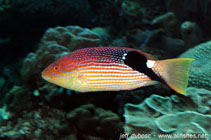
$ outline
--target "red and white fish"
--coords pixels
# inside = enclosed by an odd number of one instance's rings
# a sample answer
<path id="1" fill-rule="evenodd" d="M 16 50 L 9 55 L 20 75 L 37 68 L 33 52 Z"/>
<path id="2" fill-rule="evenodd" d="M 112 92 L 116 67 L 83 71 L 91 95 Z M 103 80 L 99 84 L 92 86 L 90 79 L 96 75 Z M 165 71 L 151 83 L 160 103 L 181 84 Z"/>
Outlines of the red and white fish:
<path id="1" fill-rule="evenodd" d="M 181 94 L 185 94 L 185 91 L 188 84 L 188 75 L 190 64 L 193 59 L 189 58 L 180 58 L 161 60 L 157 60 L 153 58 L 148 54 L 136 49 L 121 47 L 97 47 L 93 48 L 87 48 L 74 51 L 64 56 L 53 63 L 45 69 L 42 73 L 42 77 L 46 80 L 50 82 L 65 88 L 81 92 L 100 91 L 111 91 L 130 90 L 146 86 L 152 85 L 158 82 L 161 82 L 168 85 L 172 89 Z"/>

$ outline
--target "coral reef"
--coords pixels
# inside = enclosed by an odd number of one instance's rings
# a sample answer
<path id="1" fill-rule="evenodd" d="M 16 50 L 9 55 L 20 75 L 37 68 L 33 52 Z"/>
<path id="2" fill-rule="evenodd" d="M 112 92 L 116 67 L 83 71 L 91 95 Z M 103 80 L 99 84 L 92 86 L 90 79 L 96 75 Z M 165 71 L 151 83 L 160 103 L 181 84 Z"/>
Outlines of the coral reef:
<path id="1" fill-rule="evenodd" d="M 202 42 L 204 39 L 203 40 L 204 36 L 203 37 L 202 32 L 198 25 L 196 24 L 198 23 L 194 23 L 189 21 L 186 21 L 182 23 L 181 26 L 180 30 L 182 37 L 182 38 L 184 41 L 185 45 L 184 45 L 186 49 L 190 48 Z"/>
<path id="2" fill-rule="evenodd" d="M 40 42 L 39 49 L 34 53 L 29 53 L 25 59 L 24 59 L 22 71 L 22 77 L 29 88 L 34 89 L 38 88 L 39 87 L 43 84 L 40 75 L 41 71 L 51 63 L 60 57 L 77 48 L 77 49 L 87 47 L 91 47 L 100 45 L 100 38 L 98 35 L 86 28 L 82 28 L 78 26 L 69 26 L 65 27 L 57 27 L 48 29 L 41 39 L 41 44 Z"/>
<path id="3" fill-rule="evenodd" d="M 207 122 L 211 122 L 211 115 L 206 115 L 195 112 L 190 111 L 187 111 L 183 112 L 179 112 L 175 114 L 168 114 L 160 117 L 155 120 L 155 122 L 157 126 L 162 132 L 169 133 L 182 134 L 180 133 L 193 134 L 193 133 L 206 134 L 208 138 L 206 139 L 209 139 L 209 137 L 208 137 L 211 131 L 210 125 L 211 124 Z M 178 123 L 179 122 L 181 123 Z"/>
<path id="4" fill-rule="evenodd" d="M 128 16 L 132 17 L 136 17 L 136 18 L 141 16 L 142 17 L 146 20 L 150 20 L 163 13 L 164 12 L 164 8 L 162 4 L 163 2 L 160 0 L 153 0 L 150 2 L 146 0 L 123 0 L 121 4 L 121 14 L 126 14 Z M 156 8 L 151 8 L 154 7 L 155 7 L 156 5 Z"/>
<path id="5" fill-rule="evenodd" d="M 2 12 L 6 9 L 11 7 L 10 2 L 10 0 L 0 0 L 0 12 Z"/>
<path id="6" fill-rule="evenodd" d="M 168 12 L 164 14 L 159 16 L 154 19 L 153 19 L 151 23 L 154 28 L 162 28 L 167 35 L 171 37 L 175 37 L 178 36 L 178 32 L 179 26 L 178 20 L 174 13 L 172 12 Z"/>
<path id="7" fill-rule="evenodd" d="M 101 41 L 101 45 L 106 46 L 108 46 L 110 38 L 109 34 L 108 33 L 108 29 L 100 27 L 94 27 L 96 28 L 92 28 L 91 31 L 95 33 L 99 36 Z"/>
<path id="8" fill-rule="evenodd" d="M 209 10 L 211 5 L 211 1 L 209 0 L 202 0 L 204 1 L 198 0 L 176 0 L 178 1 L 172 0 L 165 0 L 166 7 L 168 11 L 174 12 L 175 14 L 178 18 L 180 22 L 187 21 L 185 20 L 192 21 L 196 21 L 203 30 L 207 32 L 206 33 L 210 35 L 210 28 L 209 26 L 211 22 L 210 18 L 209 18 L 211 13 L 210 12 Z"/>
<path id="9" fill-rule="evenodd" d="M 26 85 L 31 89 L 35 89 L 41 86 L 43 82 L 42 82 L 40 74 L 42 70 L 46 67 L 51 63 L 60 57 L 68 53 L 68 49 L 67 48 L 56 43 L 46 43 L 45 45 L 41 45 L 38 50 L 34 53 L 29 53 L 23 62 L 22 73 L 22 77 L 25 82 Z"/>
<path id="10" fill-rule="evenodd" d="M 8 139 L 59 140 L 113 140 L 120 139 L 121 134 L 137 134 L 142 133 L 143 138 L 158 139 L 158 134 L 204 134 L 206 139 L 211 139 L 211 130 L 210 126 L 211 118 L 211 69 L 210 65 L 211 55 L 211 41 L 205 42 L 211 37 L 211 14 L 210 10 L 211 4 L 211 0 L 105 0 L 4 0 L 0 0 L 0 50 L 1 54 L 0 75 L 0 140 Z M 69 91 L 44 81 L 41 77 L 41 71 L 57 59 L 76 49 L 101 46 L 123 46 L 138 49 L 151 54 L 159 59 L 163 59 L 177 57 L 194 58 L 190 70 L 189 87 L 185 96 L 179 95 L 171 95 L 175 93 L 166 86 L 162 84 L 130 91 L 106 92 L 93 92 L 80 94 L 74 91 Z M 129 140 L 138 139 L 134 137 L 128 137 Z M 125 119 L 125 127 L 124 124 L 123 112 Z"/>
<path id="11" fill-rule="evenodd" d="M 163 59 L 171 57 L 177 57 L 180 53 L 184 51 L 184 44 L 183 40 L 177 38 L 173 38 L 168 36 L 164 34 L 163 30 L 160 28 L 161 29 L 157 29 L 151 30 L 143 31 L 139 29 L 129 32 L 128 31 L 127 37 L 128 41 L 133 43 L 134 48 L 135 48 L 145 51 L 143 52 L 147 52 L 160 59 Z"/>
<path id="12" fill-rule="evenodd" d="M 136 17 L 139 15 L 143 15 L 143 10 L 144 10 L 141 6 L 140 2 L 133 0 L 124 0 L 121 5 L 121 8 L 122 14 L 125 14 L 129 16 Z"/>
<path id="13" fill-rule="evenodd" d="M 137 27 L 143 27 L 144 29 L 144 25 L 149 25 L 151 20 L 159 15 L 163 14 L 165 12 L 164 7 L 162 0 L 154 0 L 150 2 L 146 0 L 124 0 L 121 2 L 119 16 L 120 24 L 116 24 L 120 27 L 122 27 L 122 30 L 129 29 L 133 29 Z M 156 7 L 157 8 L 152 8 L 152 7 Z"/>
<path id="14" fill-rule="evenodd" d="M 171 134 L 184 133 L 198 133 L 207 134 L 207 137 L 211 132 L 211 130 L 208 124 L 209 124 L 211 117 L 210 103 L 211 99 L 211 91 L 191 87 L 187 89 L 187 94 L 184 96 L 171 95 L 170 97 L 164 97 L 157 95 L 152 95 L 148 98 L 147 98 L 141 103 L 137 105 L 129 104 L 125 104 L 125 112 L 124 114 L 126 122 L 125 127 L 125 133 L 133 134 L 134 133 L 139 134 L 137 133 L 149 134 L 153 137 L 155 137 L 151 139 L 156 139 L 159 134 L 167 134 L 171 132 Z M 132 140 L 134 138 L 128 138 Z"/>
<path id="15" fill-rule="evenodd" d="M 165 3 L 168 10 L 174 12 L 180 20 L 187 19 L 191 18 L 190 17 L 195 19 L 197 18 L 201 18 L 196 16 L 198 15 L 195 13 L 199 13 L 203 16 L 209 13 L 207 13 L 210 1 L 208 0 L 200 1 L 202 0 L 193 0 L 195 1 L 189 0 L 180 0 L 176 1 L 172 0 L 165 0 Z"/>
<path id="16" fill-rule="evenodd" d="M 16 113 L 8 120 L 4 120 L 1 122 L 0 133 L 0 138 L 7 139 L 7 138 L 14 139 L 38 139 L 42 140 L 47 139 L 63 140 L 69 139 L 73 140 L 90 139 L 96 139 L 100 140 L 113 138 L 114 139 L 118 139 L 119 133 L 123 131 L 122 128 L 122 123 L 120 119 L 116 114 L 111 112 L 112 111 L 107 111 L 101 108 L 96 108 L 94 105 L 90 104 L 88 105 L 84 105 L 73 110 L 68 113 L 54 108 L 50 108 L 45 105 L 41 105 L 38 109 L 34 109 L 29 112 L 26 110 L 20 114 Z M 20 118 L 16 119 L 15 118 L 17 114 Z"/>
<path id="17" fill-rule="evenodd" d="M 10 112 L 7 112 L 7 107 L 6 106 L 2 106 L 4 107 L 0 108 L 0 118 L 1 118 L 4 120 L 8 120 L 10 116 Z M 1 123 L 1 119 L 0 120 L 0 125 Z"/>
<path id="18" fill-rule="evenodd" d="M 122 129 L 123 125 L 119 117 L 114 113 L 110 111 L 107 111 L 101 108 L 97 108 L 92 104 L 87 104 L 89 105 L 84 105 L 79 108 L 77 108 L 67 114 L 67 119 L 69 123 L 69 125 L 73 125 L 79 132 L 86 133 L 87 135 L 91 135 L 94 134 L 94 135 L 102 138 L 107 139 L 111 138 L 118 139 L 119 135 L 123 130 Z"/>
<path id="19" fill-rule="evenodd" d="M 33 94 L 30 92 L 29 92 L 27 88 L 22 86 L 13 86 L 6 95 L 4 102 L 7 108 L 10 112 L 14 112 L 19 111 L 22 109 L 25 109 L 31 106 L 32 102 L 29 102 L 31 97 Z"/>
<path id="20" fill-rule="evenodd" d="M 44 81 L 41 77 L 41 71 L 57 59 L 75 49 L 77 49 L 83 47 L 89 47 L 98 46 L 101 42 L 100 38 L 98 35 L 86 28 L 82 28 L 78 26 L 68 26 L 66 27 L 57 27 L 48 29 L 41 39 L 41 42 L 38 49 L 35 53 L 29 53 L 25 59 L 24 58 L 22 69 L 22 78 L 25 82 L 24 86 L 30 91 L 30 95 L 25 92 L 26 96 L 25 97 L 33 98 L 33 93 L 38 98 L 42 99 L 43 100 L 39 102 L 46 102 L 46 101 L 53 106 L 57 106 L 59 108 L 65 104 L 63 102 L 62 104 L 62 99 L 60 100 L 56 100 L 58 97 L 57 96 L 61 95 L 62 91 L 55 85 L 50 84 Z M 12 101 L 12 103 L 8 103 L 9 105 L 11 104 L 15 104 L 18 102 Z M 15 94 L 11 97 L 16 96 L 15 92 L 11 92 Z M 32 103 L 34 100 L 32 98 Z M 39 96 L 40 94 L 42 96 L 40 97 Z M 66 97 L 61 97 L 64 98 Z"/>
<path id="21" fill-rule="evenodd" d="M 43 106 L 43 107 L 37 110 L 32 110 L 31 112 L 23 111 L 21 115 L 17 120 L 14 117 L 7 121 L 3 121 L 0 128 L 0 138 L 5 139 L 9 138 L 12 139 L 62 139 L 61 135 L 65 133 L 67 134 L 73 132 L 70 127 L 68 127 L 64 120 L 65 120 L 65 116 L 64 112 L 61 111 L 56 109 L 49 108 L 45 106 Z"/>
<path id="22" fill-rule="evenodd" d="M 189 86 L 197 87 L 200 88 L 204 88 L 210 90 L 211 90 L 211 72 L 210 74 L 211 69 L 210 65 L 211 61 L 211 41 L 209 41 L 200 44 L 192 48 L 180 55 L 180 57 L 188 58 L 192 58 L 196 59 L 192 62 L 190 69 L 189 78 Z"/>
<path id="23" fill-rule="evenodd" d="M 71 51 L 75 49 L 78 49 L 86 47 L 92 47 L 99 46 L 100 44 L 100 36 L 87 28 L 82 28 L 78 26 L 70 26 L 62 27 L 58 26 L 58 27 L 48 29 L 43 36 L 41 40 L 42 45 L 43 44 L 50 43 L 55 43 L 59 45 L 61 45 L 68 48 L 70 52 Z"/>

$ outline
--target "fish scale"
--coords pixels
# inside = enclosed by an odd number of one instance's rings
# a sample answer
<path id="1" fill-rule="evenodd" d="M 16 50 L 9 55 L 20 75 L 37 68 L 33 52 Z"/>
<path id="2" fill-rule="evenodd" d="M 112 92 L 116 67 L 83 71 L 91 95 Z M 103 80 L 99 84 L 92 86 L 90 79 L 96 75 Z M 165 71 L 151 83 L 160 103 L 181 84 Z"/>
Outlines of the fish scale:
<path id="1" fill-rule="evenodd" d="M 122 47 L 96 47 L 94 48 L 88 48 L 76 50 L 61 58 L 56 61 L 46 68 L 42 73 L 42 77 L 46 80 L 50 82 L 61 86 L 65 88 L 73 90 L 82 92 L 99 91 L 109 91 L 130 90 L 141 87 L 145 86 L 152 85 L 158 82 L 162 82 L 179 93 L 184 94 L 187 86 L 189 65 L 192 59 L 178 59 L 160 60 L 156 60 L 148 54 L 135 49 Z M 180 68 L 186 67 L 185 71 Z M 172 79 L 177 76 L 176 80 Z M 174 67 L 175 71 L 172 70 Z M 170 66 L 172 68 L 167 68 Z"/>
<path id="2" fill-rule="evenodd" d="M 88 84 L 90 89 L 94 90 L 97 87 L 99 90 L 99 85 L 101 86 L 101 90 L 108 90 L 110 87 L 115 86 L 119 86 L 120 90 L 123 90 L 128 84 L 132 84 L 135 86 L 140 86 L 143 77 L 148 78 L 142 74 L 135 71 L 131 68 L 124 64 L 122 60 L 122 55 L 126 53 L 126 51 L 115 51 L 117 53 L 113 53 L 110 50 L 107 54 L 105 50 L 103 53 L 96 54 L 99 55 L 95 58 L 101 58 L 95 60 L 100 60 L 92 63 L 85 63 L 81 68 L 80 64 L 78 67 L 80 68 L 79 73 L 80 77 L 82 77 L 82 81 L 86 84 Z M 104 62 L 100 61 L 103 59 L 102 57 L 106 58 Z M 116 59 L 110 59 L 110 57 L 114 58 Z M 119 52 L 122 54 L 120 56 Z M 124 77 L 128 76 L 127 77 L 127 78 Z M 127 75 L 130 74 L 129 76 Z"/>

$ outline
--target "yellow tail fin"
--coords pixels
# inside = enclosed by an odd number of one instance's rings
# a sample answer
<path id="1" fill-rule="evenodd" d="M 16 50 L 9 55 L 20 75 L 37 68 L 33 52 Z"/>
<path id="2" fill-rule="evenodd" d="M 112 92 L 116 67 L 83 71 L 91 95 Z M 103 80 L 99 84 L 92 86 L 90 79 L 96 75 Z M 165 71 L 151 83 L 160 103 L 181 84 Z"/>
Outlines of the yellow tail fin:
<path id="1" fill-rule="evenodd" d="M 169 59 L 156 61 L 156 63 L 159 69 L 158 68 L 158 72 L 160 75 L 165 81 L 169 87 L 179 93 L 184 95 L 186 93 L 186 89 L 188 84 L 189 72 L 190 65 L 191 63 L 194 59 L 190 58 L 177 58 L 173 59 Z"/>

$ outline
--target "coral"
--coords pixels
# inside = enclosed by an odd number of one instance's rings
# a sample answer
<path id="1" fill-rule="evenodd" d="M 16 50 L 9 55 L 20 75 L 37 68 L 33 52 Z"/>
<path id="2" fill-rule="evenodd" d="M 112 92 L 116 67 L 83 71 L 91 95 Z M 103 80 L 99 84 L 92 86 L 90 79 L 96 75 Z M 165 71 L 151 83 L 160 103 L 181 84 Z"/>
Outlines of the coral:
<path id="1" fill-rule="evenodd" d="M 101 43 L 103 46 L 108 46 L 109 42 L 110 35 L 109 37 L 108 30 L 105 28 L 100 27 L 96 27 L 90 30 L 95 33 L 100 37 Z"/>
<path id="2" fill-rule="evenodd" d="M 8 120 L 10 116 L 10 112 L 7 111 L 7 107 L 6 106 L 2 106 L 4 107 L 0 108 L 0 121 L 1 123 L 1 118 L 4 120 Z"/>
<path id="3" fill-rule="evenodd" d="M 180 22 L 187 21 L 185 20 L 192 21 L 196 21 L 199 26 L 201 27 L 203 31 L 207 31 L 205 32 L 210 35 L 210 26 L 209 26 L 211 22 L 210 18 L 211 14 L 209 10 L 211 5 L 211 1 L 209 0 L 188 0 L 176 0 L 178 1 L 172 0 L 165 0 L 166 7 L 168 11 L 174 12 L 177 17 L 178 17 L 179 21 Z"/>
<path id="4" fill-rule="evenodd" d="M 125 14 L 129 16 L 135 17 L 139 15 L 140 13 L 142 16 L 143 12 L 143 9 L 138 1 L 132 0 L 124 0 L 121 5 L 122 14 Z"/>
<path id="5" fill-rule="evenodd" d="M 153 132 L 157 130 L 155 124 L 155 123 L 151 116 L 153 114 L 150 109 L 149 109 L 145 103 L 141 103 L 143 104 L 136 105 L 130 104 L 126 104 L 125 107 L 125 111 L 124 115 L 125 119 L 125 125 L 124 127 L 125 133 L 130 133 L 130 134 L 135 133 L 142 132 L 140 133 L 147 134 L 156 134 L 156 132 Z"/>
<path id="6" fill-rule="evenodd" d="M 49 140 L 53 139 L 58 140 L 63 140 L 70 139 L 72 140 L 91 139 L 101 140 L 106 139 L 118 139 L 119 133 L 123 131 L 122 128 L 122 123 L 120 119 L 116 114 L 111 112 L 112 111 L 107 111 L 101 108 L 98 108 L 91 104 L 87 104 L 89 105 L 84 105 L 76 108 L 68 113 L 61 110 L 49 107 L 45 105 L 40 105 L 40 107 L 35 109 L 36 108 L 31 108 L 30 111 L 25 110 L 21 112 L 14 112 L 13 116 L 10 119 L 1 121 L 0 132 L 0 139 L 34 139 Z"/>
<path id="7" fill-rule="evenodd" d="M 182 54 L 181 53 L 180 57 L 188 58 L 192 58 L 196 59 L 192 62 L 190 69 L 189 76 L 189 86 L 197 87 L 200 88 L 204 88 L 210 90 L 211 90 L 211 66 L 210 68 L 211 62 L 211 41 L 207 41 L 209 42 L 202 43 L 188 50 Z"/>
<path id="8" fill-rule="evenodd" d="M 27 103 L 32 95 L 27 89 L 28 88 L 26 88 L 22 86 L 13 86 L 6 95 L 4 101 L 5 104 L 8 110 L 11 112 L 19 111 L 19 110 L 24 108 L 26 109 L 29 105 L 30 107 L 31 103 Z"/>
<path id="9" fill-rule="evenodd" d="M 208 9 L 207 9 L 209 6 L 210 1 L 208 0 L 200 1 L 202 0 L 193 0 L 195 1 L 189 0 L 180 0 L 176 1 L 172 0 L 165 0 L 166 6 L 169 11 L 173 11 L 181 21 L 184 19 L 189 19 L 189 18 L 194 16 L 194 17 L 198 15 L 194 13 L 199 13 L 203 15 L 206 14 Z"/>
<path id="10" fill-rule="evenodd" d="M 182 23 L 180 29 L 180 33 L 181 31 L 182 38 L 184 41 L 185 45 L 184 45 L 186 49 L 187 49 L 202 42 L 203 40 L 202 32 L 198 25 L 196 25 L 198 24 L 193 22 L 187 21 L 186 21 Z"/>
<path id="11" fill-rule="evenodd" d="M 187 89 L 187 94 L 184 96 L 172 95 L 169 97 L 164 97 L 157 95 L 152 95 L 148 98 L 147 98 L 141 103 L 137 105 L 131 104 L 125 104 L 125 112 L 124 114 L 126 123 L 124 128 L 126 133 L 132 134 L 134 133 L 151 134 L 151 136 L 156 136 L 159 134 L 167 134 L 171 131 L 171 134 L 183 133 L 187 133 L 187 127 L 191 127 L 194 129 L 188 129 L 188 132 L 193 133 L 197 133 L 210 134 L 211 132 L 210 128 L 208 125 L 210 121 L 211 113 L 210 105 L 211 97 L 211 91 L 203 89 L 198 89 L 191 87 Z M 203 121 L 200 120 L 203 119 Z M 133 138 L 128 138 L 131 139 Z"/>
<path id="12" fill-rule="evenodd" d="M 71 26 L 61 27 L 59 26 L 55 28 L 49 28 L 45 33 L 42 38 L 41 43 L 45 44 L 48 43 L 56 43 L 58 44 L 66 47 L 71 51 L 75 49 L 78 49 L 86 47 L 95 47 L 100 45 L 100 36 L 95 33 L 87 28 L 82 28 L 78 26 Z"/>
<path id="13" fill-rule="evenodd" d="M 150 42 L 148 42 L 146 49 L 147 52 L 153 54 L 158 54 L 159 58 L 161 59 L 165 59 L 171 57 L 177 57 L 183 50 L 184 52 L 184 43 L 181 39 L 175 38 L 173 38 L 163 35 L 159 36 L 154 36 L 154 38 L 151 38 Z"/>
<path id="14" fill-rule="evenodd" d="M 154 19 L 153 19 L 151 23 L 154 28 L 162 28 L 167 35 L 173 37 L 174 37 L 178 36 L 178 32 L 179 26 L 178 20 L 174 13 L 172 12 L 168 12 L 164 14 L 159 16 Z"/>
<path id="15" fill-rule="evenodd" d="M 0 105 L 2 105 L 4 98 L 8 92 L 14 85 L 18 85 L 22 84 L 22 79 L 20 77 L 20 72 L 21 62 L 13 64 L 8 64 L 7 66 L 8 61 L 6 60 L 5 62 L 1 64 L 0 69 Z"/>
<path id="16" fill-rule="evenodd" d="M 151 54 L 154 56 L 155 56 L 160 59 L 165 59 L 171 57 L 177 57 L 180 53 L 184 51 L 184 41 L 178 38 L 170 37 L 166 35 L 164 29 L 163 31 L 162 27 L 158 27 L 158 29 L 148 30 L 145 31 L 138 29 L 131 30 L 127 32 L 127 41 L 129 42 L 128 44 L 134 48 L 138 49 Z"/>
<path id="17" fill-rule="evenodd" d="M 102 138 L 107 139 L 111 138 L 118 139 L 119 135 L 119 134 L 122 130 L 122 124 L 120 118 L 114 113 L 110 111 L 107 111 L 101 108 L 97 108 L 92 104 L 86 104 L 88 105 L 83 105 L 78 108 L 75 109 L 67 114 L 67 119 L 69 123 L 69 125 L 73 126 L 80 132 L 85 133 L 88 135 L 100 136 Z"/>
<path id="18" fill-rule="evenodd" d="M 40 74 L 43 69 L 60 57 L 75 49 L 78 49 L 86 47 L 91 47 L 98 46 L 100 43 L 100 37 L 96 34 L 86 28 L 82 28 L 78 26 L 69 26 L 65 27 L 57 27 L 48 29 L 41 39 L 41 42 L 38 49 L 35 53 L 29 53 L 23 62 L 22 75 L 23 80 L 24 80 L 28 87 L 34 90 L 42 85 L 43 85 Z"/>
<path id="19" fill-rule="evenodd" d="M 124 35 L 123 37 L 113 40 L 111 44 L 113 46 L 128 46 L 128 42 L 126 37 Z"/>
<path id="20" fill-rule="evenodd" d="M 24 58 L 22 69 L 22 77 L 25 82 L 25 83 L 29 88 L 34 90 L 35 89 L 42 85 L 41 72 L 41 71 L 51 63 L 60 57 L 68 53 L 68 49 L 65 47 L 60 45 L 55 42 L 50 42 L 52 43 L 47 43 L 43 45 L 40 45 L 39 49 L 34 53 L 29 53 L 25 59 Z"/>
<path id="21" fill-rule="evenodd" d="M 151 20 L 159 15 L 163 14 L 165 10 L 162 0 L 155 0 L 151 1 L 145 0 L 121 0 L 119 15 L 118 19 L 119 19 L 117 23 L 115 21 L 115 29 L 113 29 L 119 33 L 121 33 L 128 29 L 141 28 L 145 28 L 150 25 L 150 22 Z"/>
<path id="22" fill-rule="evenodd" d="M 150 1 L 144 0 L 123 0 L 121 4 L 121 14 L 130 16 L 135 17 L 139 17 L 140 15 L 145 17 L 147 19 L 151 19 L 157 16 L 163 12 L 164 12 L 164 7 L 161 3 L 163 2 L 160 0 L 155 0 L 148 2 Z M 154 8 L 151 7 L 155 7 L 153 6 L 157 6 L 158 9 Z"/>
<path id="23" fill-rule="evenodd" d="M 157 30 L 149 31 L 151 30 L 143 31 L 139 29 L 134 29 L 136 30 L 131 30 L 127 32 L 127 39 L 130 43 L 131 41 L 131 44 L 135 44 L 132 46 L 139 46 L 143 47 L 147 46 L 147 43 L 149 43 L 150 39 L 157 35 L 159 31 Z"/>
<path id="24" fill-rule="evenodd" d="M 206 115 L 195 112 L 190 111 L 186 111 L 184 112 L 179 112 L 175 114 L 168 114 L 160 117 L 155 120 L 155 122 L 158 128 L 163 132 L 168 133 L 172 133 L 179 134 L 183 133 L 187 134 L 196 133 L 209 135 L 211 131 L 210 123 L 207 122 L 211 122 L 211 115 Z"/>
<path id="25" fill-rule="evenodd" d="M 4 11 L 6 9 L 11 7 L 10 2 L 10 0 L 0 0 L 0 12 Z"/>
<path id="26" fill-rule="evenodd" d="M 161 59 L 165 59 L 171 57 L 177 57 L 184 49 L 184 44 L 183 40 L 177 38 L 173 38 L 165 35 L 162 30 L 158 29 L 154 30 L 148 32 L 144 32 L 148 34 L 148 36 L 146 36 L 146 40 L 140 44 L 139 48 L 144 50 L 144 51 L 154 55 L 156 55 L 157 58 Z M 140 35 L 142 34 L 138 34 L 136 35 Z M 139 36 L 135 37 L 138 38 L 138 37 Z"/>
<path id="27" fill-rule="evenodd" d="M 203 89 L 198 89 L 190 87 L 186 90 L 187 94 L 186 96 L 189 98 L 183 97 L 185 98 L 181 98 L 175 95 L 173 95 L 170 97 L 164 97 L 157 95 L 153 95 L 149 98 L 145 99 L 145 103 L 151 108 L 162 114 L 166 114 L 184 111 L 185 110 L 189 110 L 194 111 L 205 114 L 211 114 L 211 110 L 209 108 L 209 100 L 211 100 L 211 92 L 207 90 Z M 182 109 L 181 107 L 182 105 Z"/>
<path id="28" fill-rule="evenodd" d="M 45 108 L 44 106 L 37 110 L 33 110 L 29 112 L 25 111 L 21 112 L 21 117 L 17 118 L 19 119 L 13 117 L 9 120 L 5 121 L 2 122 L 0 129 L 0 138 L 5 139 L 62 139 L 63 135 L 66 134 L 72 134 L 73 131 L 70 126 L 69 128 L 65 122 L 65 113 L 59 110 L 46 107 Z"/>

